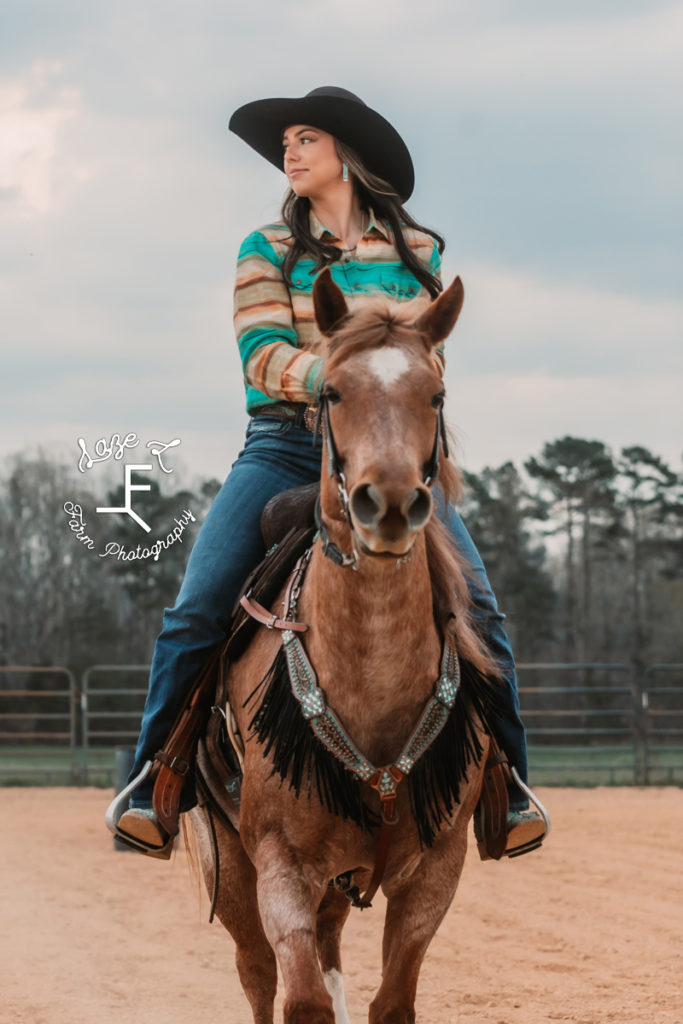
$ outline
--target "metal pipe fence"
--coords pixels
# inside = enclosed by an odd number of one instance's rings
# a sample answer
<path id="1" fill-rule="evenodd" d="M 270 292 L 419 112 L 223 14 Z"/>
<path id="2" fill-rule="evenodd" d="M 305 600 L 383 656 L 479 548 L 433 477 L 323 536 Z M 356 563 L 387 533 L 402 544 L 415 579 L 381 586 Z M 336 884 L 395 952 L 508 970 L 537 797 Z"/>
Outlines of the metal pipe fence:
<path id="1" fill-rule="evenodd" d="M 0 666 L 0 782 L 15 779 L 46 779 L 50 783 L 57 781 L 80 782 L 80 753 L 77 741 L 77 708 L 78 690 L 75 674 L 65 666 Z M 66 685 L 49 688 L 37 685 L 47 676 L 65 680 Z M 29 686 L 5 685 L 5 680 L 14 676 L 28 676 Z M 42 756 L 36 759 L 35 745 L 42 747 Z"/>
<path id="2" fill-rule="evenodd" d="M 659 663 L 647 667 L 644 672 L 641 698 L 645 727 L 643 740 L 645 749 L 643 780 L 644 784 L 651 784 L 655 781 L 675 782 L 680 772 L 680 760 L 677 754 L 683 741 L 683 663 Z M 665 685 L 653 683 L 657 676 L 667 679 Z"/>
<path id="3" fill-rule="evenodd" d="M 624 663 L 586 662 L 518 663 L 519 691 L 533 777 L 539 781 L 593 784 L 597 782 L 640 784 L 643 777 L 643 747 L 641 739 L 642 725 L 637 683 L 633 667 Z M 542 676 L 541 685 L 529 685 L 535 676 Z"/>
<path id="4" fill-rule="evenodd" d="M 536 783 L 582 785 L 605 784 L 683 784 L 683 663 L 653 664 L 639 674 L 627 663 L 519 663 L 519 690 L 529 747 L 530 775 Z M 0 666 L 0 784 L 60 783 L 113 785 L 116 748 L 135 745 L 145 699 L 149 665 L 100 665 L 88 666 L 77 683 L 74 672 L 63 666 Z M 66 682 L 61 686 L 37 685 L 50 675 Z M 13 675 L 24 675 L 23 685 L 4 686 Z"/>
<path id="5" fill-rule="evenodd" d="M 146 682 L 150 669 L 150 665 L 120 665 L 100 664 L 88 667 L 83 673 L 81 681 L 81 702 L 83 747 L 84 757 L 84 776 L 86 784 L 92 780 L 93 775 L 96 780 L 102 769 L 100 751 L 127 745 L 135 745 L 139 729 L 146 692 Z M 108 683 L 111 677 L 131 676 L 131 674 L 143 676 L 141 687 L 113 686 Z M 98 677 L 105 685 L 94 685 Z"/>

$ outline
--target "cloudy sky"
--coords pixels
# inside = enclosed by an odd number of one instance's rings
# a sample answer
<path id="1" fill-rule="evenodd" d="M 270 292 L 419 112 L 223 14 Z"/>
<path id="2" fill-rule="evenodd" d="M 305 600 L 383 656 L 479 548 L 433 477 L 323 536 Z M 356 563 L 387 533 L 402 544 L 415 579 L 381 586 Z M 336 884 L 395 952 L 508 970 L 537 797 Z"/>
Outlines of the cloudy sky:
<path id="1" fill-rule="evenodd" d="M 2 359 L 0 456 L 37 445 L 78 456 L 76 440 L 134 431 L 142 441 L 179 439 L 186 467 L 222 478 L 240 446 L 245 424 L 242 381 L 231 322 L 234 263 L 241 237 L 277 215 L 285 179 L 226 130 L 231 110 L 254 97 L 300 95 L 323 83 L 349 87 L 391 120 L 406 139 L 416 164 L 417 187 L 409 209 L 447 237 L 445 274 L 463 276 L 466 306 L 449 346 L 449 416 L 460 435 L 463 461 L 472 470 L 537 453 L 544 442 L 569 433 L 619 446 L 642 443 L 680 467 L 683 381 L 681 220 L 683 67 L 683 3 L 648 0 L 438 0 L 267 0 L 245 5 L 232 0 L 23 0 L 5 6 L 0 37 L 0 271 Z"/>

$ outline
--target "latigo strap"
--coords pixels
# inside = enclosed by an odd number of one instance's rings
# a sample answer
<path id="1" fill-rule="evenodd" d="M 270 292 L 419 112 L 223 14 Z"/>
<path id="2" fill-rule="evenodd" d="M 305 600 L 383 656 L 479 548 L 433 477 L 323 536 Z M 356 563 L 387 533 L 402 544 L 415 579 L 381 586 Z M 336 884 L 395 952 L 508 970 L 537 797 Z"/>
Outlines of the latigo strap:
<path id="1" fill-rule="evenodd" d="M 169 835 L 177 835 L 179 831 L 179 812 L 182 789 L 195 758 L 199 734 L 207 717 L 214 698 L 224 644 L 220 644 L 213 649 L 202 670 L 162 749 L 156 753 L 154 759 L 158 766 L 153 795 L 153 807 L 160 824 Z"/>
<path id="2" fill-rule="evenodd" d="M 483 775 L 480 798 L 475 814 L 475 831 L 478 841 L 481 855 L 487 854 L 491 858 L 497 860 L 501 859 L 506 850 L 509 803 L 507 784 L 509 773 L 507 758 L 504 752 L 500 750 L 493 737 L 489 736 L 489 751 Z"/>

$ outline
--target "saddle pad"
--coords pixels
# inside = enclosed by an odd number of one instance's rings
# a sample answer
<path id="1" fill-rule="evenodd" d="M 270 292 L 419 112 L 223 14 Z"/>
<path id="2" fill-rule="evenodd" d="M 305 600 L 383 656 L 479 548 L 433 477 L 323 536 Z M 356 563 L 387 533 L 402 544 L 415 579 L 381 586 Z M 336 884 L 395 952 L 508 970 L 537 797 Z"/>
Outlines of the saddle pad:
<path id="1" fill-rule="evenodd" d="M 313 524 L 315 507 L 320 491 L 320 483 L 318 481 L 312 484 L 298 486 L 278 494 L 267 503 L 261 517 L 261 529 L 266 548 L 270 548 L 279 543 L 287 534 L 291 527 L 302 528 Z"/>

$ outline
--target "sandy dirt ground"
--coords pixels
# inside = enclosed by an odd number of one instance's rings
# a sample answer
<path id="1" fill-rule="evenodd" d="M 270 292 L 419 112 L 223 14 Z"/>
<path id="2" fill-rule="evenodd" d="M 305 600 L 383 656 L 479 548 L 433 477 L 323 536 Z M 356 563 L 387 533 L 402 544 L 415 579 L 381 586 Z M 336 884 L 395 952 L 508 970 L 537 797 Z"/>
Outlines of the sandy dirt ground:
<path id="1" fill-rule="evenodd" d="M 514 861 L 481 863 L 472 841 L 456 899 L 426 957 L 418 993 L 417 1019 L 422 1024 L 534 1024 L 567 1020 L 576 1024 L 682 1024 L 683 1015 L 683 790 L 671 789 L 546 790 L 541 793 L 553 816 L 553 833 L 543 850 Z M 0 794 L 0 1021 L 4 1024 L 130 1024 L 157 1021 L 167 1024 L 249 1024 L 251 1016 L 234 968 L 232 942 L 219 924 L 208 925 L 208 901 L 190 877 L 183 849 L 169 863 L 115 851 L 102 819 L 110 793 L 93 789 L 1 789 Z M 378 983 L 383 906 L 379 898 L 371 911 L 353 912 L 345 931 L 344 968 L 349 1014 L 354 1024 L 367 1020 L 367 1007 Z"/>

